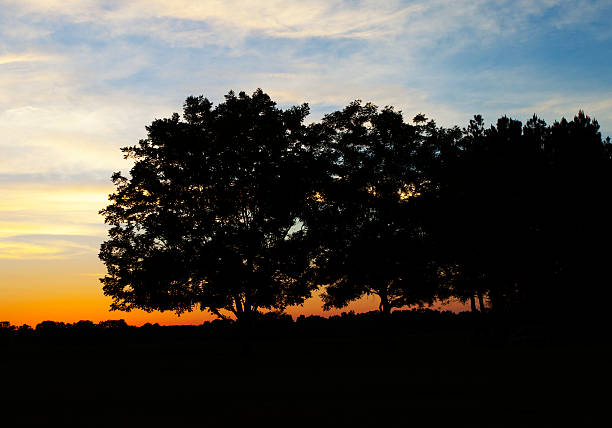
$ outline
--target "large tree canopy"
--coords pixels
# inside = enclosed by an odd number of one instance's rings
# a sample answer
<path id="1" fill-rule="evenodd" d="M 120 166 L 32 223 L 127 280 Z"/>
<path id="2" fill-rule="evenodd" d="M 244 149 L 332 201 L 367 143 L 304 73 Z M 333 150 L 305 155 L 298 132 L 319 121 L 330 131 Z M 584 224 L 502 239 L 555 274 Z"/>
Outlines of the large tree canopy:
<path id="1" fill-rule="evenodd" d="M 428 181 L 424 178 L 421 160 L 426 157 L 428 132 L 435 128 L 434 124 L 412 126 L 405 123 L 400 112 L 387 108 L 380 111 L 372 103 L 363 105 L 358 101 L 349 105 L 343 110 L 327 115 L 321 123 L 312 127 L 311 132 L 319 136 L 319 158 L 323 164 L 318 170 L 326 171 L 318 182 L 316 193 L 312 195 L 305 218 L 311 239 L 318 243 L 318 250 L 313 259 L 316 275 L 315 281 L 325 287 L 323 298 L 325 308 L 342 307 L 366 294 L 374 294 L 380 298 L 380 311 L 387 314 L 395 307 L 432 302 L 435 297 L 435 288 L 428 271 L 430 265 L 427 235 L 421 225 L 418 212 L 417 195 L 428 191 Z"/>
<path id="2" fill-rule="evenodd" d="M 222 103 L 215 107 L 204 97 L 190 97 L 185 101 L 182 121 L 176 112 L 171 118 L 156 120 L 147 128 L 148 137 L 135 146 L 122 149 L 135 163 L 128 177 L 116 172 L 112 177 L 117 190 L 110 197 L 111 204 L 101 212 L 110 226 L 109 239 L 101 245 L 100 257 L 107 267 L 107 274 L 102 280 L 104 293 L 113 298 L 112 309 L 129 309 L 188 311 L 198 306 L 224 317 L 228 310 L 239 319 L 249 319 L 261 308 L 278 309 L 301 301 L 311 293 L 308 284 L 300 278 L 307 269 L 308 260 L 301 244 L 303 236 L 298 219 L 308 187 L 302 144 L 304 130 L 303 121 L 309 111 L 307 104 L 282 111 L 261 89 L 251 96 L 230 92 Z"/>

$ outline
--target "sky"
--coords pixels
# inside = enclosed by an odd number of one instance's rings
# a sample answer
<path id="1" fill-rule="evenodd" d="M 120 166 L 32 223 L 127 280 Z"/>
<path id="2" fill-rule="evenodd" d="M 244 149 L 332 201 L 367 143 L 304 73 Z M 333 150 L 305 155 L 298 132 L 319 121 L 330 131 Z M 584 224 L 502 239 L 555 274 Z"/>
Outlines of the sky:
<path id="1" fill-rule="evenodd" d="M 192 324 L 212 318 L 198 311 L 177 317 L 173 313 L 109 312 L 110 299 L 104 296 L 98 279 L 106 272 L 97 255 L 107 229 L 98 211 L 108 203 L 111 172 L 130 170 L 119 149 L 145 137 L 145 125 L 179 111 L 187 95 L 204 95 L 216 103 L 230 90 L 252 92 L 259 86 L 283 107 L 309 102 L 312 122 L 356 99 L 399 108 L 408 120 L 420 112 L 444 126 L 466 126 L 473 114 L 480 114 L 490 123 L 504 114 L 523 121 L 536 114 L 550 123 L 563 117 L 571 118 L 581 109 L 599 121 L 604 137 L 612 133 L 612 3 L 608 0 L 507 0 L 348 1 L 312 0 L 254 1 L 143 0 L 123 1 L 67 0 L 0 0 L 0 320 L 33 325 L 43 320 L 63 321 L 124 319 L 129 323 Z M 289 313 L 321 313 L 319 300 L 314 299 Z M 362 311 L 378 306 L 373 296 L 344 309 Z"/>

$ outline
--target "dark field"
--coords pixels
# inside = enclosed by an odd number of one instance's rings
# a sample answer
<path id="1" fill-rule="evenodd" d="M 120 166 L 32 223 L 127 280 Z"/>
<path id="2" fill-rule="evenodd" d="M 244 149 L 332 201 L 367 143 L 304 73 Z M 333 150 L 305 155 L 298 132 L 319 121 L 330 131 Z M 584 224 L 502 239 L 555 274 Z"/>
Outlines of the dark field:
<path id="1" fill-rule="evenodd" d="M 139 335 L 124 333 L 119 335 L 94 338 L 46 338 L 2 344 L 2 426 L 38 425 L 47 427 L 52 423 L 87 427 L 142 426 L 322 426 L 341 425 L 374 426 L 480 426 L 484 427 L 601 426 L 597 417 L 609 402 L 609 376 L 610 346 L 596 345 L 589 340 L 570 340 L 518 337 L 493 338 L 462 334 L 401 335 L 345 334 L 306 334 L 292 338 L 282 333 L 260 336 L 235 334 L 203 337 L 187 334 Z"/>

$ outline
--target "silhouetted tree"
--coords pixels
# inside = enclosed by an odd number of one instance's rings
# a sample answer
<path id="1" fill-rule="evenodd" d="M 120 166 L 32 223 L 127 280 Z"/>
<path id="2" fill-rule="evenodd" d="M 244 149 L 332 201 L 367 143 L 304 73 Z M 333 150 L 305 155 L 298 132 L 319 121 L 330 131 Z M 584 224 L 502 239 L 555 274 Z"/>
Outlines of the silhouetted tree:
<path id="1" fill-rule="evenodd" d="M 97 326 L 92 321 L 88 320 L 80 320 L 72 325 L 73 328 L 82 329 L 86 330 L 95 328 Z"/>
<path id="2" fill-rule="evenodd" d="M 62 329 L 66 328 L 66 324 L 63 322 L 58 322 L 47 320 L 48 321 L 43 321 L 40 323 L 36 325 L 35 329 L 38 331 L 45 330 L 49 330 L 54 331 L 52 330 Z"/>
<path id="3" fill-rule="evenodd" d="M 522 123 L 505 117 L 499 119 L 496 126 L 485 129 L 482 117 L 477 115 L 463 132 L 463 137 L 457 141 L 460 150 L 450 153 L 440 179 L 440 205 L 437 209 L 436 232 L 439 239 L 438 243 L 448 264 L 445 273 L 453 295 L 461 300 L 470 300 L 472 310 L 476 308 L 476 297 L 480 300 L 481 309 L 486 294 L 493 308 L 498 309 L 521 298 L 518 288 L 526 279 L 536 249 L 530 245 L 534 242 L 533 231 L 537 229 L 538 211 L 534 205 L 534 198 L 539 192 L 541 154 L 522 139 Z"/>
<path id="4" fill-rule="evenodd" d="M 109 239 L 101 245 L 100 257 L 109 271 L 102 280 L 104 293 L 113 298 L 112 309 L 125 310 L 129 309 L 188 311 L 197 306 L 224 318 L 228 310 L 240 320 L 252 319 L 261 308 L 282 309 L 287 305 L 302 302 L 310 293 L 309 285 L 300 278 L 306 270 L 308 259 L 301 245 L 304 235 L 298 218 L 309 186 L 303 160 L 304 119 L 309 111 L 307 104 L 282 111 L 261 89 L 252 95 L 228 93 L 224 102 L 214 107 L 207 98 L 189 96 L 184 105 L 183 121 L 176 112 L 172 117 L 155 121 L 147 127 L 148 137 L 135 146 L 121 149 L 135 162 L 128 178 L 116 172 L 112 177 L 117 191 L 110 195 L 111 204 L 101 212 L 110 226 Z"/>
<path id="5" fill-rule="evenodd" d="M 100 321 L 97 325 L 98 327 L 103 328 L 110 329 L 127 328 L 128 324 L 122 319 L 118 320 L 110 320 Z"/>
<path id="6" fill-rule="evenodd" d="M 604 313 L 610 297 L 610 275 L 608 266 L 612 255 L 610 244 L 612 237 L 611 207 L 612 195 L 612 161 L 609 140 L 602 140 L 597 121 L 593 120 L 580 111 L 570 122 L 564 119 L 552 125 L 543 146 L 547 167 L 547 180 L 545 184 L 545 206 L 543 210 L 542 233 L 544 237 L 546 253 L 550 254 L 548 284 L 544 292 L 537 296 L 540 301 L 548 301 L 559 310 L 571 307 L 575 312 L 590 317 L 596 312 Z"/>
<path id="7" fill-rule="evenodd" d="M 355 101 L 342 110 L 325 116 L 321 124 L 312 127 L 310 131 L 319 136 L 323 145 L 317 153 L 327 162 L 327 172 L 311 197 L 308 212 L 304 217 L 309 230 L 309 237 L 320 244 L 313 261 L 316 274 L 315 282 L 326 286 L 323 294 L 324 308 L 342 307 L 366 294 L 376 294 L 380 299 L 380 311 L 387 315 L 394 307 L 431 302 L 435 296 L 434 282 L 429 281 L 429 254 L 426 234 L 419 222 L 417 196 L 427 190 L 428 181 L 423 178 L 417 161 L 423 146 L 421 129 L 404 123 L 401 113 L 387 107 L 379 112 L 376 106 Z"/>
<path id="8" fill-rule="evenodd" d="M 522 127 L 520 122 L 504 117 L 499 119 L 496 125 L 486 130 L 481 116 L 476 116 L 457 143 L 459 150 L 448 150 L 441 156 L 439 204 L 432 219 L 438 242 L 446 263 L 446 276 L 453 295 L 465 300 L 486 294 L 494 310 L 520 308 L 547 314 L 551 309 L 570 304 L 582 286 L 600 295 L 605 292 L 605 261 L 611 254 L 607 248 L 610 237 L 609 204 L 612 188 L 609 144 L 601 139 L 597 124 L 581 112 L 571 122 L 563 120 L 550 126 L 535 116 Z"/>
<path id="9" fill-rule="evenodd" d="M 20 326 L 16 329 L 20 332 L 28 332 L 32 330 L 31 326 L 27 325 L 28 324 L 24 324 Z"/>

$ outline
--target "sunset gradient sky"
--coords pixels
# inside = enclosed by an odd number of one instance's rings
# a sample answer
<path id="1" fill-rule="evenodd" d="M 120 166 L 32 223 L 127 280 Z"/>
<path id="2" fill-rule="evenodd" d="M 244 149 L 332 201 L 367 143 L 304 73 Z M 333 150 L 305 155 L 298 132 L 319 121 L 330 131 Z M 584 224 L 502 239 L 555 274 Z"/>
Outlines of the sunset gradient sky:
<path id="1" fill-rule="evenodd" d="M 0 320 L 33 325 L 47 319 L 67 322 L 124 318 L 129 323 L 199 323 L 211 316 L 196 311 L 178 318 L 170 313 L 108 313 L 110 300 L 103 296 L 98 278 L 105 272 L 97 257 L 100 243 L 105 239 L 106 228 L 97 212 L 106 205 L 112 171 L 130 169 L 119 150 L 145 136 L 145 124 L 179 110 L 186 96 L 202 94 L 217 102 L 230 89 L 251 92 L 259 86 L 283 107 L 308 101 L 314 121 L 357 98 L 401 109 L 408 120 L 420 111 L 443 125 L 464 125 L 478 112 L 490 123 L 505 113 L 523 121 L 535 113 L 549 122 L 582 110 L 599 120 L 604 136 L 612 134 L 612 1 L 570 0 L 337 1 L 319 0 L 250 1 L 145 0 L 121 1 L 70 0 L 0 0 Z M 314 299 L 291 313 L 320 313 L 319 303 Z M 372 297 L 347 308 L 362 311 L 378 306 Z"/>

